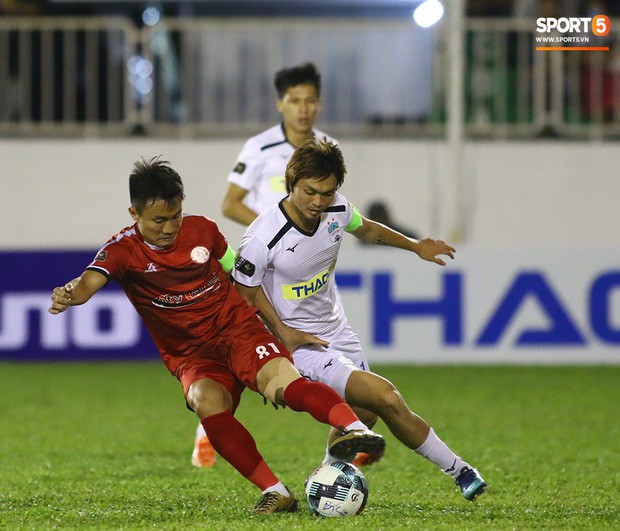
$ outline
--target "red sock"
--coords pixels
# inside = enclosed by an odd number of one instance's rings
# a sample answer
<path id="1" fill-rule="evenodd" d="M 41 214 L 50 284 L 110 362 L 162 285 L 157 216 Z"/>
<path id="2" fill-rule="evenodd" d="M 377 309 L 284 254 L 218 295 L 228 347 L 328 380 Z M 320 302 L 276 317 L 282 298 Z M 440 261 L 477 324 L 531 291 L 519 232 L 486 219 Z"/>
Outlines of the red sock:
<path id="1" fill-rule="evenodd" d="M 284 392 L 284 398 L 287 405 L 292 409 L 296 411 L 305 411 L 312 415 L 316 420 L 334 427 L 345 426 L 359 420 L 353 411 L 344 401 L 336 391 L 324 384 L 310 381 L 302 377 L 294 381 L 288 385 Z"/>
<path id="2" fill-rule="evenodd" d="M 272 486 L 279 481 L 270 469 L 258 451 L 254 439 L 248 431 L 232 414 L 229 409 L 224 412 L 209 416 L 200 421 L 214 449 L 227 461 L 245 477 L 262 491 Z"/>

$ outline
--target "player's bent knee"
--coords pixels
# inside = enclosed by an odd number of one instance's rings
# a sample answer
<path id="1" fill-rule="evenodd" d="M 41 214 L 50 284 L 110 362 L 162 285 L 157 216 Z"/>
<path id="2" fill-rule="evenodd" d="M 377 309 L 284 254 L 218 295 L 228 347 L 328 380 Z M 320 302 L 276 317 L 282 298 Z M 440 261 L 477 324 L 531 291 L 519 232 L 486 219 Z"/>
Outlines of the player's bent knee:
<path id="1" fill-rule="evenodd" d="M 186 398 L 187 403 L 200 419 L 222 412 L 233 407 L 232 395 L 220 384 L 210 379 L 203 379 L 193 383 L 188 390 Z"/>
<path id="2" fill-rule="evenodd" d="M 351 386 L 347 386 L 347 402 L 355 406 L 364 408 L 375 414 L 382 418 L 400 414 L 408 410 L 408 407 L 399 391 L 390 381 L 373 373 L 364 373 L 358 370 L 355 374 L 355 379 L 352 378 Z"/>
<path id="3" fill-rule="evenodd" d="M 397 411 L 407 407 L 401 395 L 397 389 L 393 388 L 384 393 L 382 397 L 381 403 L 383 407 L 392 410 Z"/>
<path id="4" fill-rule="evenodd" d="M 272 402 L 284 405 L 282 393 L 290 383 L 302 377 L 292 363 L 288 359 L 282 358 L 272 360 L 270 368 L 269 377 L 264 383 L 259 381 L 259 392 L 267 399 Z"/>

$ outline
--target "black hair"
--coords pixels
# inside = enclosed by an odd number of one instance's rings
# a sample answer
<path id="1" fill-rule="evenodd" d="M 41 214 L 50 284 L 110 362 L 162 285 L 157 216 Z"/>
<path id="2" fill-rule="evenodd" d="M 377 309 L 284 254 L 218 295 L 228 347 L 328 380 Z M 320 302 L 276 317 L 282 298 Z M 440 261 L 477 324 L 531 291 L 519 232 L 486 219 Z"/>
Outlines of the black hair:
<path id="1" fill-rule="evenodd" d="M 321 92 L 321 77 L 316 67 L 313 63 L 308 62 L 294 67 L 282 69 L 275 74 L 274 84 L 280 99 L 282 99 L 289 88 L 304 84 L 309 84 L 314 85 L 319 96 Z"/>
<path id="2" fill-rule="evenodd" d="M 134 163 L 134 169 L 130 175 L 129 180 L 129 188 L 131 205 L 140 213 L 147 204 L 161 199 L 171 206 L 174 201 L 185 199 L 184 187 L 181 178 L 176 171 L 169 166 L 170 162 L 161 160 L 159 155 L 148 160 L 142 159 Z"/>
<path id="3" fill-rule="evenodd" d="M 329 141 L 325 138 L 322 140 L 315 138 L 306 142 L 301 146 L 296 149 L 287 165 L 285 173 L 285 181 L 287 192 L 292 192 L 299 180 L 309 178 L 323 180 L 328 179 L 331 175 L 335 175 L 337 188 L 343 184 L 346 172 L 346 168 L 343 156 L 341 151 L 337 144 Z"/>

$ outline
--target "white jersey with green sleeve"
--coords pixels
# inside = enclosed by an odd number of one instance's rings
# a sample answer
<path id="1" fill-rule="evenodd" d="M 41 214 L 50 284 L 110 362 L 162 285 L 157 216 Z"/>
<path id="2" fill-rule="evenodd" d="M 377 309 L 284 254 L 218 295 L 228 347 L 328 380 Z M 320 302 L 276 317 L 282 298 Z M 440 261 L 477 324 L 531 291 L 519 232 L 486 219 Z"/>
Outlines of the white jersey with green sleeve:
<path id="1" fill-rule="evenodd" d="M 234 168 L 228 176 L 227 181 L 235 184 L 249 192 L 244 199 L 244 204 L 254 211 L 260 213 L 266 208 L 276 203 L 286 195 L 285 180 L 285 172 L 286 166 L 296 148 L 287 139 L 283 125 L 278 124 L 247 140 L 236 160 Z M 315 137 L 320 138 L 326 137 L 329 141 L 337 142 L 320 130 L 314 129 L 313 133 Z"/>
<path id="2" fill-rule="evenodd" d="M 281 202 L 268 208 L 248 227 L 239 247 L 235 267 L 232 274 L 235 281 L 247 286 L 255 287 L 261 285 L 274 308 L 284 323 L 290 327 L 308 332 L 319 336 L 341 330 L 348 324 L 336 287 L 334 269 L 345 230 L 354 230 L 361 225 L 361 215 L 341 194 L 336 193 L 333 202 L 321 215 L 319 224 L 313 233 L 308 233 L 296 225 L 285 212 Z"/>

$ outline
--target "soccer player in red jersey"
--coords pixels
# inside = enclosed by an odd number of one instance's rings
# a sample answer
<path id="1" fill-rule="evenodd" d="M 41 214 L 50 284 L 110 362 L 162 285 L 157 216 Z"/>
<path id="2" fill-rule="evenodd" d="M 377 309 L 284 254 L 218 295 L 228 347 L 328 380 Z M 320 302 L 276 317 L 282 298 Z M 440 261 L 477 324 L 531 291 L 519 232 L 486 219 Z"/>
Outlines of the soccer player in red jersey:
<path id="1" fill-rule="evenodd" d="M 137 161 L 129 179 L 130 202 L 129 212 L 135 223 L 110 239 L 100 250 L 81 276 L 53 290 L 50 312 L 57 315 L 71 306 L 85 303 L 110 280 L 118 282 L 144 321 L 168 369 L 182 384 L 187 404 L 197 415 L 216 451 L 263 493 L 254 510 L 260 514 L 296 511 L 296 498 L 276 477 L 258 451 L 253 437 L 234 416 L 243 388 L 248 387 L 274 403 L 311 414 L 317 420 L 340 429 L 342 434 L 330 447 L 331 454 L 344 456 L 358 451 L 379 452 L 386 444 L 382 437 L 369 430 L 335 391 L 323 384 L 303 379 L 295 368 L 286 349 L 266 328 L 256 314 L 257 310 L 248 304 L 231 283 L 227 274 L 233 267 L 235 254 L 214 222 L 206 217 L 182 214 L 182 203 L 185 196 L 181 177 L 163 160 Z"/>

